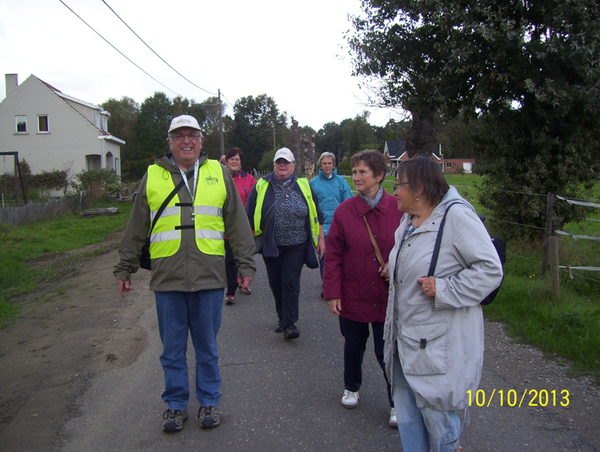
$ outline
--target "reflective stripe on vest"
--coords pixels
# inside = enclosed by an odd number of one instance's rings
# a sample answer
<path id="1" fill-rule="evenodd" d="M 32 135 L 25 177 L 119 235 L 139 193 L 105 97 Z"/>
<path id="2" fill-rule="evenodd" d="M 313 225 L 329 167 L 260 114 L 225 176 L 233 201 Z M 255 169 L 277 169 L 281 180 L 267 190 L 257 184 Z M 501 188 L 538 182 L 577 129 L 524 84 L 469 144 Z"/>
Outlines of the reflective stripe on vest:
<path id="1" fill-rule="evenodd" d="M 311 233 L 315 246 L 317 246 L 320 229 L 317 212 L 308 180 L 305 178 L 297 178 L 296 180 L 307 203 L 309 210 Z M 260 228 L 260 224 L 262 220 L 262 209 L 266 192 L 269 182 L 262 178 L 256 183 L 257 198 L 254 217 L 254 225 L 255 235 L 259 235 L 263 232 Z"/>
<path id="2" fill-rule="evenodd" d="M 220 255 L 224 256 L 224 223 L 222 215 L 222 207 L 226 198 L 226 189 L 221 166 L 217 161 L 207 160 L 200 167 L 195 199 L 194 203 L 196 238 L 195 242 L 199 250 L 205 254 Z M 150 238 L 150 254 L 153 259 L 172 256 L 177 252 L 181 245 L 181 222 L 182 208 L 176 204 L 181 202 L 177 193 L 158 219 Z M 148 169 L 147 195 L 150 212 L 150 221 L 152 221 L 166 196 L 175 188 L 170 172 L 157 165 L 151 165 Z M 184 212 L 189 212 L 189 207 L 184 207 Z"/>
<path id="3" fill-rule="evenodd" d="M 207 254 L 225 256 L 225 247 L 224 243 L 225 235 L 225 231 L 222 208 L 226 200 L 227 195 L 222 166 L 216 161 L 207 159 L 200 167 L 198 181 L 195 198 L 195 212 L 196 242 L 198 247 L 203 253 Z"/>
<path id="4" fill-rule="evenodd" d="M 168 257 L 176 253 L 180 246 L 181 238 L 181 231 L 174 229 L 181 224 L 181 207 L 177 206 L 180 197 L 176 194 L 171 200 L 157 221 L 150 237 L 150 253 L 152 258 Z M 152 222 L 158 210 L 168 195 L 176 187 L 169 171 L 157 165 L 151 165 L 148 169 L 148 175 L 146 188 L 148 203 L 150 211 L 150 222 Z"/>

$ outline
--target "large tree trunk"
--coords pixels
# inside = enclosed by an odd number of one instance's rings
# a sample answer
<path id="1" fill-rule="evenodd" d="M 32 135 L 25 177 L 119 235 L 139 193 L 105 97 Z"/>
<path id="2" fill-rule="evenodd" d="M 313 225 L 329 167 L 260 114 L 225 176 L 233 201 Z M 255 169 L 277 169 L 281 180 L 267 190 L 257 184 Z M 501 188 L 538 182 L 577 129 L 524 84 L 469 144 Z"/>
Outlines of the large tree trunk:
<path id="1" fill-rule="evenodd" d="M 437 149 L 437 127 L 436 123 L 437 111 L 435 107 L 422 107 L 411 109 L 412 119 L 412 126 L 409 132 L 406 144 L 406 149 L 410 158 L 416 155 L 429 155 Z"/>

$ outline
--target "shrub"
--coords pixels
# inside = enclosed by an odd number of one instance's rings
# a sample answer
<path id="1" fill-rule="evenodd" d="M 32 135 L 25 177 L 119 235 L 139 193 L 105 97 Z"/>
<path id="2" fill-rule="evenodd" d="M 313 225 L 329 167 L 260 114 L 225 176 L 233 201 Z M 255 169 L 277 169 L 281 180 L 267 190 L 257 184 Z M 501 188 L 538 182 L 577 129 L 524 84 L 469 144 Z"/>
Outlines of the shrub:
<path id="1" fill-rule="evenodd" d="M 74 187 L 78 192 L 82 191 L 89 190 L 93 199 L 97 200 L 109 195 L 117 195 L 121 189 L 121 183 L 120 178 L 114 169 L 105 168 L 100 170 L 93 170 L 83 171 L 75 175 L 78 182 L 73 183 Z"/>

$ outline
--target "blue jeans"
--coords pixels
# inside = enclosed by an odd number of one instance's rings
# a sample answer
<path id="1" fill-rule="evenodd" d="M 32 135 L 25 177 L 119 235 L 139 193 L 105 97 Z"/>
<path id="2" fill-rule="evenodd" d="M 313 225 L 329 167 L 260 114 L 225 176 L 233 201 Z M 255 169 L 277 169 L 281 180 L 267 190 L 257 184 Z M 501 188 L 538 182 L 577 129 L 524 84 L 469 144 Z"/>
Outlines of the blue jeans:
<path id="1" fill-rule="evenodd" d="M 221 325 L 221 319 L 224 289 L 214 289 L 191 292 L 169 291 L 155 293 L 160 336 L 163 344 L 163 350 L 160 359 L 164 372 L 165 388 L 161 398 L 167 403 L 169 409 L 186 410 L 189 398 L 188 368 L 186 355 L 189 329 L 195 351 L 196 371 L 195 379 L 196 385 L 195 395 L 201 406 L 216 406 L 221 395 L 219 391 L 221 381 L 218 364 L 217 341 L 217 334 Z"/>
<path id="2" fill-rule="evenodd" d="M 282 246 L 278 246 L 279 257 L 263 257 L 268 277 L 269 285 L 274 296 L 277 315 L 284 328 L 294 326 L 298 320 L 299 316 L 300 279 L 303 266 L 305 261 L 308 242 L 298 245 Z"/>
<path id="3" fill-rule="evenodd" d="M 453 452 L 459 447 L 460 431 L 460 420 L 455 411 L 438 411 L 427 407 L 419 408 L 416 403 L 416 398 L 403 373 L 402 367 L 397 355 L 394 355 L 393 374 L 393 395 L 398 423 L 398 428 L 404 452 L 430 452 L 430 441 L 435 452 Z"/>

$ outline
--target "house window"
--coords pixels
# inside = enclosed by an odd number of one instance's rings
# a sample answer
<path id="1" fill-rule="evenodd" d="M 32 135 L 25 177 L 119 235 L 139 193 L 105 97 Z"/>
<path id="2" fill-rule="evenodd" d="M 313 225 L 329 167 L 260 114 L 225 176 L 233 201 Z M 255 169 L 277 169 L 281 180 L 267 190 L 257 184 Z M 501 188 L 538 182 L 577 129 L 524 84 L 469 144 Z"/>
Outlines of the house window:
<path id="1" fill-rule="evenodd" d="M 49 128 L 48 115 L 38 115 L 38 132 L 44 133 L 45 132 L 49 132 Z"/>
<path id="2" fill-rule="evenodd" d="M 452 167 L 452 163 L 450 162 L 446 162 L 446 166 L 447 168 L 451 168 Z"/>
<path id="3" fill-rule="evenodd" d="M 17 115 L 16 117 L 15 115 L 16 132 L 19 133 L 26 133 L 27 131 L 27 117 L 24 115 Z"/>

